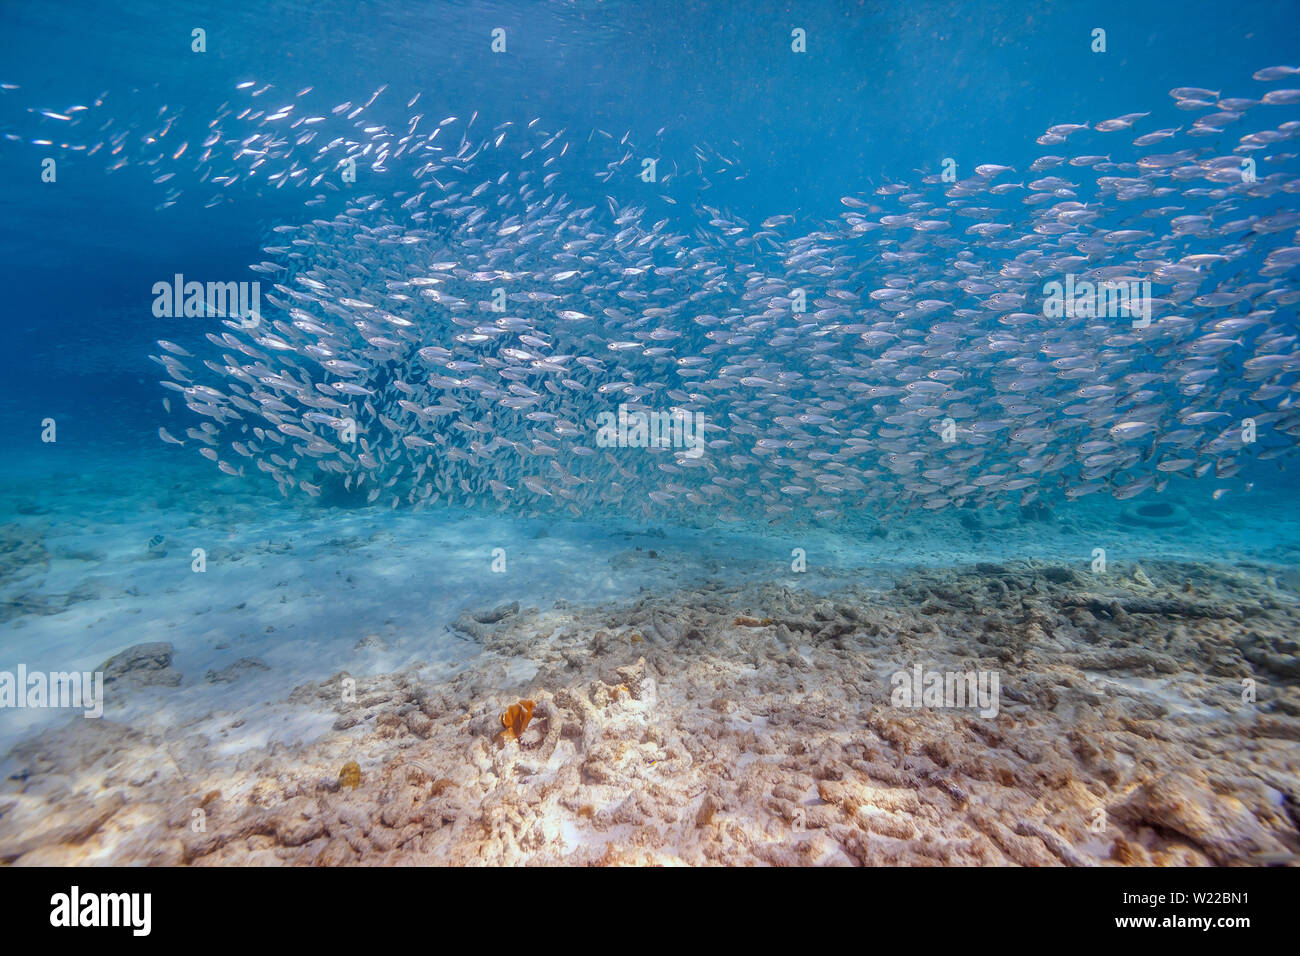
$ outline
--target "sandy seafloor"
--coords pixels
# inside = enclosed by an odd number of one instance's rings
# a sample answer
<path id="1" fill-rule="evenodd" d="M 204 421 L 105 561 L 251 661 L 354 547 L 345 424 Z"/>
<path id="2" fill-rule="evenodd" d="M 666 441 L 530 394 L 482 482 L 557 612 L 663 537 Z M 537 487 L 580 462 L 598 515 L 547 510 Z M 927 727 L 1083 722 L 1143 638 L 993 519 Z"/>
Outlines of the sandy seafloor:
<path id="1" fill-rule="evenodd" d="M 160 471 L 145 460 L 5 472 L 0 496 L 0 670 L 91 670 L 139 644 L 166 644 L 117 660 L 101 720 L 65 710 L 0 710 L 0 862 L 23 864 L 935 864 L 1120 865 L 1288 864 L 1300 850 L 1300 516 L 1290 496 L 1255 492 L 1211 500 L 1212 481 L 1184 486 L 1191 523 L 1168 530 L 1124 523 L 1124 503 L 1096 496 L 1039 514 L 953 511 L 803 528 L 562 519 L 290 506 L 198 467 Z M 998 673 L 1000 710 L 893 706 L 891 675 L 919 664 L 926 670 Z M 502 740 L 501 712 L 524 698 L 537 704 L 523 737 Z M 360 766 L 359 786 L 339 783 L 349 761 Z M 206 549 L 207 571 L 191 571 L 192 548 Z M 493 548 L 505 548 L 506 572 L 492 572 Z M 1106 548 L 1106 573 L 1091 571 L 1096 547 Z M 807 571 L 791 570 L 794 548 L 806 551 Z"/>

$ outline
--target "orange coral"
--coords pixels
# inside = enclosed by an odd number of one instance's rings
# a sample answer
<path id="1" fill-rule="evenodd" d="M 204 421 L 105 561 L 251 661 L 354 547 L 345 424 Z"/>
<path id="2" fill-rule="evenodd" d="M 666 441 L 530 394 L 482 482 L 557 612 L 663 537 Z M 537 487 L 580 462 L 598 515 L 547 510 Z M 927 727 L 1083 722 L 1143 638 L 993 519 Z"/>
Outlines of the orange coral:
<path id="1" fill-rule="evenodd" d="M 518 704 L 512 705 L 502 714 L 500 719 L 504 729 L 503 736 L 507 739 L 518 739 L 524 732 L 531 719 L 535 704 L 532 700 L 521 700 Z"/>
<path id="2" fill-rule="evenodd" d="M 358 763 L 354 761 L 348 761 L 341 769 L 339 775 L 339 784 L 344 787 L 348 787 L 354 789 L 358 787 L 361 781 L 361 772 Z"/>

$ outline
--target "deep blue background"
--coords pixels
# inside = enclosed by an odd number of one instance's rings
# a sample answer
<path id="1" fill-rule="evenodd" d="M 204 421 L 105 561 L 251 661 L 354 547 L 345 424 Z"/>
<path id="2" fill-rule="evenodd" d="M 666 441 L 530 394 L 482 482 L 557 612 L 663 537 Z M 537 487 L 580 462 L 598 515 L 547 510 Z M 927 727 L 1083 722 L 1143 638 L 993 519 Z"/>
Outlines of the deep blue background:
<path id="1" fill-rule="evenodd" d="M 953 156 L 964 174 L 981 162 L 1024 165 L 1046 151 L 1032 141 L 1054 122 L 1094 122 L 1130 111 L 1160 111 L 1175 126 L 1192 118 L 1170 110 L 1169 88 L 1203 85 L 1230 95 L 1260 95 L 1249 74 L 1263 66 L 1300 61 L 1300 4 L 1287 0 L 1143 2 L 841 2 L 771 3 L 673 2 L 301 3 L 130 2 L 0 4 L 0 81 L 22 86 L 0 96 L 0 131 L 33 135 L 36 108 L 62 109 L 109 91 L 109 109 L 144 115 L 166 104 L 201 130 L 242 80 L 274 83 L 285 103 L 304 85 L 329 102 L 364 101 L 379 84 L 390 83 L 387 120 L 398 122 L 412 93 L 425 91 L 418 110 L 491 116 L 531 114 L 553 128 L 627 130 L 648 139 L 661 126 L 686 155 L 691 143 L 708 143 L 751 170 L 746 180 L 705 193 L 705 200 L 755 221 L 773 213 L 836 216 L 839 196 L 937 171 L 942 157 Z M 40 183 L 39 162 L 47 149 L 0 139 L 0 257 L 6 287 L 0 329 L 0 413 L 9 437 L 55 414 L 64 432 L 139 443 L 157 428 L 155 367 L 144 358 L 159 336 L 181 340 L 195 330 L 161 328 L 150 312 L 152 283 L 177 273 L 256 278 L 247 271 L 270 224 L 321 215 L 301 206 L 309 191 L 285 189 L 206 211 L 196 190 L 171 209 L 155 212 L 163 188 L 128 170 L 106 177 L 102 160 L 65 157 L 56 186 Z M 499 25 L 508 29 L 508 55 L 491 54 L 489 31 Z M 790 54 L 790 30 L 797 25 L 808 32 L 808 54 Z M 199 25 L 208 31 L 208 53 L 190 53 L 190 30 Z M 1092 28 L 1107 29 L 1108 53 L 1090 52 Z M 1087 133 L 1070 140 L 1069 150 L 1088 151 Z"/>

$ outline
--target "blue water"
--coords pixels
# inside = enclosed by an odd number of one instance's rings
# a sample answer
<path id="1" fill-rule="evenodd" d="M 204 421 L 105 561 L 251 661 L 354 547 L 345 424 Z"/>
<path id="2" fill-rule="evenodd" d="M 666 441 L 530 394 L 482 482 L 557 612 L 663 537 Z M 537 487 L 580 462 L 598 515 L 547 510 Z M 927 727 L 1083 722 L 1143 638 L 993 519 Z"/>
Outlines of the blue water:
<path id="1" fill-rule="evenodd" d="M 187 685 L 237 654 L 257 656 L 277 670 L 270 697 L 348 666 L 382 673 L 418 657 L 452 673 L 474 659 L 445 629 L 462 610 L 501 603 L 626 601 L 711 581 L 720 587 L 778 580 L 822 593 L 853 585 L 886 587 L 907 569 L 1035 560 L 1087 571 L 1099 547 L 1115 562 L 1199 562 L 1243 569 L 1293 595 L 1300 589 L 1300 494 L 1292 449 L 1222 479 L 1174 480 L 1167 495 L 1191 520 L 1171 527 L 1133 519 L 1154 492 L 1126 503 L 1102 492 L 1068 503 L 1053 479 L 1046 520 L 1010 497 L 996 510 L 898 515 L 871 489 L 834 520 L 772 520 L 757 512 L 723 525 L 706 511 L 647 520 L 642 511 L 538 517 L 456 503 L 419 512 L 299 495 L 285 500 L 257 473 L 231 479 L 193 453 L 159 441 L 159 426 L 182 430 L 162 407 L 158 338 L 205 354 L 206 320 L 154 317 L 152 286 L 175 275 L 249 282 L 277 227 L 340 214 L 350 200 L 245 180 L 221 189 L 200 181 L 192 161 L 107 170 L 109 156 L 59 146 L 60 122 L 39 115 L 103 99 L 95 114 L 116 122 L 99 138 L 79 127 L 77 142 L 93 143 L 129 127 L 133 144 L 172 116 L 165 141 L 196 152 L 223 104 L 247 98 L 237 84 L 274 85 L 262 107 L 283 105 L 308 86 L 312 113 L 389 88 L 368 118 L 399 130 L 417 109 L 429 124 L 450 115 L 568 130 L 574 145 L 561 184 L 575 205 L 641 202 L 629 175 L 605 185 L 594 177 L 606 160 L 587 138 L 592 129 L 658 143 L 685 166 L 702 145 L 730 160 L 727 174 L 681 184 L 675 205 L 655 209 L 687 235 L 721 211 L 751 223 L 787 214 L 805 231 L 845 213 L 841 199 L 936 175 L 949 156 L 968 174 L 977 164 L 1005 164 L 1021 172 L 1046 151 L 1073 156 L 1084 146 L 1043 147 L 1034 142 L 1049 126 L 1151 111 L 1134 133 L 1192 122 L 1173 108 L 1168 90 L 1187 85 L 1259 96 L 1254 70 L 1300 62 L 1300 6 L 1294 0 L 1035 3 L 1028 0 L 901 2 L 450 2 L 148 2 L 0 4 L 0 82 L 17 86 L 0 92 L 0 384 L 0 518 L 6 551 L 0 554 L 0 665 L 20 657 L 31 666 L 93 668 L 129 644 L 167 640 L 186 661 Z M 358 190 L 388 198 L 411 187 L 407 175 L 373 176 Z M 10 714 L 0 717 L 0 744 L 45 726 Z M 377 633 L 395 649 L 357 663 L 357 639 Z M 790 581 L 791 548 L 807 551 L 810 573 Z M 1280 192 L 1259 212 L 1295 210 L 1295 192 Z M 511 554 L 508 575 L 485 572 L 496 547 Z M 1161 370 L 1178 358 L 1148 354 L 1131 369 Z M 41 182 L 41 160 L 57 156 L 57 182 Z M 1272 322 L 1300 334 L 1293 304 Z M 791 53 L 791 29 L 806 30 L 807 54 Z M 491 53 L 492 31 L 506 29 L 508 54 Z M 192 548 L 206 551 L 207 572 L 190 573 Z M 207 52 L 190 51 L 193 28 L 205 28 Z M 1107 52 L 1092 53 L 1090 33 L 1106 30 Z M 1293 227 L 1269 246 L 1296 245 Z M 1269 447 L 1295 444 L 1292 437 L 1269 436 Z M 58 440 L 41 440 L 50 419 Z"/>
<path id="2" fill-rule="evenodd" d="M 293 92 L 310 84 L 322 104 L 363 99 L 383 83 L 393 84 L 395 110 L 416 90 L 429 117 L 479 109 L 487 115 L 542 117 L 548 125 L 650 133 L 668 124 L 682 147 L 703 141 L 723 146 L 750 171 L 740 183 L 721 180 L 701 199 L 755 221 L 778 213 L 837 216 L 840 195 L 938 170 L 940 159 L 1023 166 L 1043 152 L 1033 139 L 1052 123 L 1083 122 L 1159 107 L 1171 122 L 1186 120 L 1167 107 L 1173 85 L 1244 89 L 1254 68 L 1296 59 L 1300 29 L 1295 2 L 1257 2 L 1238 12 L 1214 2 L 998 3 L 836 3 L 759 4 L 743 15 L 716 3 L 304 3 L 224 4 L 219 16 L 200 3 L 138 4 L 5 4 L 0 13 L 2 80 L 23 87 L 0 98 L 0 129 L 27 134 L 33 124 L 26 108 L 87 102 L 106 89 L 115 109 L 142 117 L 164 106 L 184 107 L 183 123 L 197 133 L 242 80 L 253 79 Z M 142 444 L 157 431 L 155 369 L 146 359 L 156 337 L 184 338 L 187 330 L 160 326 L 147 309 L 151 284 L 174 274 L 245 277 L 270 224 L 301 219 L 303 197 L 288 190 L 232 193 L 233 202 L 212 210 L 192 188 L 181 203 L 157 214 L 161 190 L 129 169 L 107 177 L 100 162 L 69 157 L 55 187 L 39 182 L 39 149 L 6 141 L 0 151 L 0 256 L 8 281 L 0 344 L 1 412 L 15 457 L 48 453 L 25 442 L 36 429 L 31 416 L 57 416 L 66 442 Z M 789 55 L 790 28 L 808 31 L 809 54 Z M 208 53 L 189 52 L 190 29 L 207 24 Z M 1088 34 L 1098 25 L 1108 30 L 1108 53 L 1092 54 Z M 507 29 L 509 56 L 490 54 L 490 30 Z"/>
<path id="3" fill-rule="evenodd" d="M 1040 4 L 888 3 L 761 4 L 742 15 L 715 3 L 331 4 L 227 5 L 218 16 L 199 4 L 68 5 L 55 12 L 38 5 L 7 5 L 0 15 L 1 80 L 19 87 L 0 96 L 0 204 L 7 307 L 0 329 L 0 418 L 8 438 L 4 473 L 15 495 L 58 496 L 59 475 L 101 476 L 106 488 L 125 467 L 198 494 L 229 483 L 156 438 L 161 416 L 155 340 L 163 337 L 192 347 L 209 328 L 196 320 L 154 318 L 151 286 L 176 274 L 247 279 L 272 226 L 336 214 L 347 200 L 333 196 L 309 209 L 303 203 L 319 191 L 243 184 L 220 191 L 220 205 L 203 208 L 210 193 L 186 165 L 165 187 L 131 164 L 108 174 L 100 157 L 30 143 L 50 130 L 37 111 L 105 97 L 101 113 L 141 135 L 159 115 L 178 116 L 168 142 L 197 141 L 239 83 L 273 84 L 281 100 L 310 85 L 316 110 L 391 85 L 371 120 L 401 127 L 413 92 L 430 118 L 479 111 L 489 120 L 542 118 L 550 128 L 599 129 L 645 137 L 660 129 L 666 156 L 706 143 L 744 171 L 678 190 L 680 205 L 660 207 L 683 232 L 710 207 L 752 222 L 783 213 L 812 224 L 841 214 L 840 197 L 935 174 L 946 156 L 963 166 L 997 162 L 1022 169 L 1047 150 L 1033 139 L 1054 122 L 1091 122 L 1132 111 L 1154 111 L 1158 126 L 1190 120 L 1169 108 L 1168 89 L 1181 84 L 1240 91 L 1259 66 L 1289 62 L 1300 48 L 1300 23 L 1294 2 L 1260 2 L 1232 15 L 1213 2 Z M 1252 463 L 1231 481 L 1178 485 L 1193 503 L 1211 501 L 1217 511 L 1292 504 L 1295 484 L 1276 463 Z M 576 203 L 596 202 L 626 186 L 568 176 L 564 188 Z M 290 510 L 312 502 L 278 502 L 250 480 L 246 490 L 259 509 Z M 53 149 L 60 161 L 57 183 L 41 183 L 39 160 Z M 120 504 L 108 496 L 76 505 L 111 519 Z M 508 55 L 490 52 L 491 30 L 506 29 Z M 790 31 L 806 30 L 808 53 L 790 53 Z M 396 175 L 366 183 L 371 192 L 405 187 Z M 190 30 L 207 30 L 207 51 L 190 51 Z M 1091 51 L 1091 30 L 1106 29 L 1107 52 Z M 57 443 L 39 440 L 46 419 L 57 421 Z M 867 499 L 859 509 L 866 527 L 874 509 Z M 172 189 L 182 195 L 160 210 Z"/>
<path id="4" fill-rule="evenodd" d="M 882 3 L 759 4 L 743 15 L 715 3 L 543 3 L 327 4 L 230 4 L 214 15 L 203 4 L 7 5 L 0 13 L 1 80 L 19 87 L 0 96 L 0 204 L 7 307 L 0 328 L 0 418 L 7 436 L 5 474 L 19 490 L 57 494 L 57 473 L 110 476 L 127 461 L 166 483 L 173 476 L 197 493 L 223 481 L 159 442 L 158 368 L 147 360 L 157 337 L 192 345 L 206 329 L 189 320 L 153 318 L 151 286 L 176 274 L 248 278 L 272 226 L 336 213 L 346 200 L 334 197 L 308 211 L 302 203 L 316 191 L 237 185 L 213 209 L 187 167 L 163 187 L 131 165 L 108 175 L 100 158 L 62 151 L 57 184 L 40 182 L 39 110 L 108 97 L 102 112 L 141 133 L 151 116 L 180 113 L 172 138 L 196 142 L 238 83 L 274 84 L 280 95 L 311 85 L 315 104 L 363 100 L 382 83 L 393 87 L 373 121 L 403 122 L 403 102 L 414 90 L 429 117 L 480 111 L 488 118 L 543 117 L 550 128 L 626 130 L 642 137 L 666 127 L 665 144 L 688 156 L 692 144 L 709 143 L 745 172 L 685 190 L 669 213 L 684 231 L 705 203 L 752 222 L 784 212 L 810 223 L 840 214 L 839 197 L 937 173 L 942 158 L 1023 167 L 1045 151 L 1033 139 L 1054 122 L 1092 122 L 1129 111 L 1154 110 L 1161 124 L 1185 120 L 1169 107 L 1168 89 L 1178 84 L 1242 90 L 1254 68 L 1296 59 L 1300 22 L 1293 2 L 1259 2 L 1231 13 L 1215 2 L 1046 4 Z M 1229 510 L 1255 493 L 1277 504 L 1294 500 L 1290 475 L 1272 463 L 1251 463 L 1215 506 Z M 578 203 L 602 198 L 619 188 L 570 177 L 565 188 Z M 493 55 L 488 46 L 495 26 L 507 30 L 509 55 Z M 808 53 L 790 54 L 791 28 L 807 30 Z M 207 52 L 190 52 L 190 30 L 207 29 Z M 1107 30 L 1107 52 L 1090 51 L 1090 32 Z M 40 442 L 43 420 L 57 421 L 58 442 Z M 1211 483 L 1187 492 L 1198 502 L 1218 488 Z M 79 504 L 112 516 L 112 500 Z M 156 208 L 172 188 L 183 193 L 174 205 Z"/>

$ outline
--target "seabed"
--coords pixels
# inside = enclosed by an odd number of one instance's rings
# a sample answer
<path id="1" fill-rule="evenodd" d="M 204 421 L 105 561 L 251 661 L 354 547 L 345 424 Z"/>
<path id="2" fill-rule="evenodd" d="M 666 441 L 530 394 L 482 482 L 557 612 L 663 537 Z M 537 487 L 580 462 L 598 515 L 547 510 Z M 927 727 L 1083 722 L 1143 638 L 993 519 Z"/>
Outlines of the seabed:
<path id="1" fill-rule="evenodd" d="M 797 528 L 580 521 L 272 506 L 232 480 L 195 499 L 209 471 L 159 473 L 125 463 L 100 471 L 14 476 L 0 492 L 0 602 L 10 662 L 105 673 L 103 717 L 49 708 L 7 711 L 0 804 L 0 861 L 13 864 L 374 865 L 388 864 L 1253 865 L 1292 861 L 1300 844 L 1300 592 L 1298 516 L 1277 494 L 1183 503 L 1196 520 L 1172 527 L 1101 496 L 1048 509 L 960 512 Z"/>

